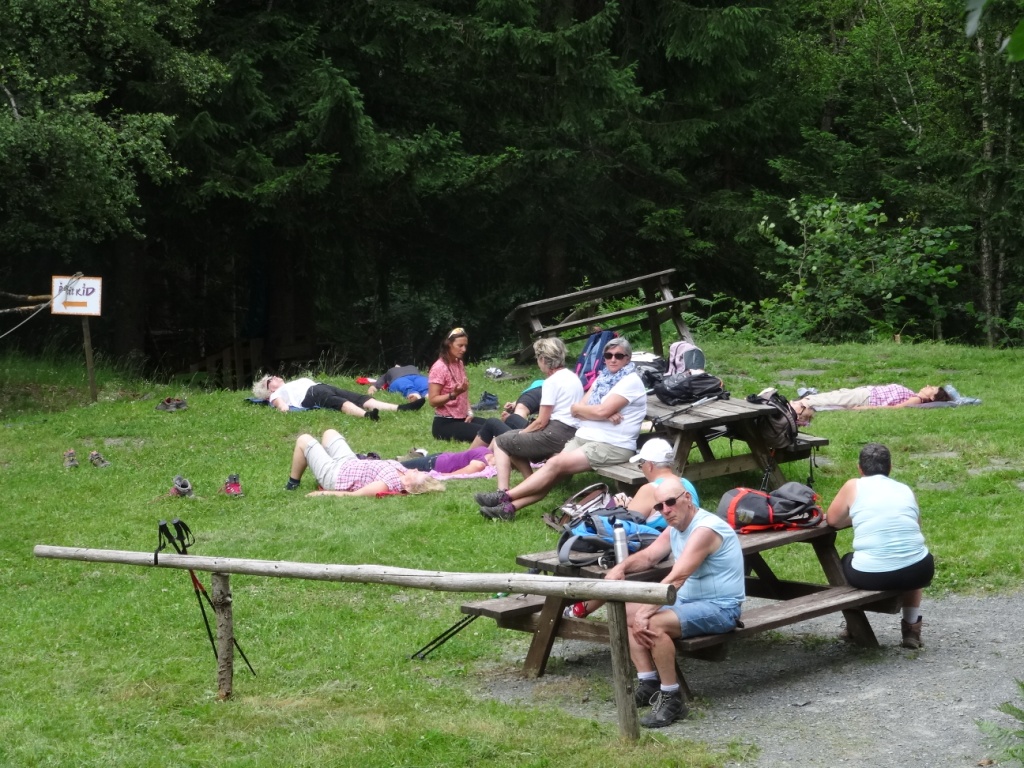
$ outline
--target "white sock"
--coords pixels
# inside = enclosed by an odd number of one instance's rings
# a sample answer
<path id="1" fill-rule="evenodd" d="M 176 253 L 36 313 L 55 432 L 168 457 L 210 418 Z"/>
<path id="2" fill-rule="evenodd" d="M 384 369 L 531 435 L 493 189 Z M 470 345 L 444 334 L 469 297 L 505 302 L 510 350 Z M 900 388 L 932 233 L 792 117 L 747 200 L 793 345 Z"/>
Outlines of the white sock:
<path id="1" fill-rule="evenodd" d="M 638 672 L 638 680 L 642 681 L 647 680 L 654 680 L 658 679 L 658 675 L 656 671 L 652 672 Z"/>
<path id="2" fill-rule="evenodd" d="M 671 685 L 661 684 L 660 688 L 662 692 L 667 693 L 674 693 L 680 690 L 680 685 L 678 682 L 677 684 Z"/>
<path id="3" fill-rule="evenodd" d="M 903 619 L 909 624 L 914 624 L 922 618 L 921 610 L 919 606 L 912 607 L 905 607 L 902 609 L 903 613 Z"/>

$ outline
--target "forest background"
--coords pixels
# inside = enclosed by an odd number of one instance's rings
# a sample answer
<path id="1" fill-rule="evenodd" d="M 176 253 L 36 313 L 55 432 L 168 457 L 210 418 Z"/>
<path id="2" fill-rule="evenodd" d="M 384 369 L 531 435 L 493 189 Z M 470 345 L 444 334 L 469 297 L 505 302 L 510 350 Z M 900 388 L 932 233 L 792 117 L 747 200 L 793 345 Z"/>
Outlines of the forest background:
<path id="1" fill-rule="evenodd" d="M 472 328 L 475 355 L 509 348 L 515 333 L 503 317 L 521 301 L 675 266 L 699 298 L 693 310 L 713 328 L 763 340 L 864 340 L 900 336 L 1019 346 L 1024 328 L 1024 264 L 1017 250 L 1022 209 L 1021 73 L 999 48 L 1024 11 L 1020 0 L 989 1 L 974 35 L 966 36 L 963 0 L 782 0 L 774 3 L 569 0 L 369 0 L 365 2 L 0 0 L 0 289 L 11 294 L 47 294 L 51 275 L 78 272 L 104 278 L 104 310 L 92 338 L 104 354 L 173 370 L 239 339 L 306 335 L 331 342 L 336 356 L 368 365 L 431 360 L 438 340 L 453 323 Z M 74 325 L 46 320 L 18 345 L 77 344 Z"/>

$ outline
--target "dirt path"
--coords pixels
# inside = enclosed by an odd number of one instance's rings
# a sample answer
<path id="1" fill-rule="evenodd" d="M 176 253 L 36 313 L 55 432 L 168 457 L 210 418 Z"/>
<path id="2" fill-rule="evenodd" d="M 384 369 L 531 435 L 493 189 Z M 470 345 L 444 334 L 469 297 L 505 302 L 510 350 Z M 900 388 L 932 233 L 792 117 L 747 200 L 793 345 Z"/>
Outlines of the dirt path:
<path id="1" fill-rule="evenodd" d="M 855 766 L 878 767 L 912 765 L 922 768 L 969 768 L 995 755 L 991 740 L 978 729 L 977 720 L 1015 723 L 994 709 L 1007 700 L 1023 706 L 1014 678 L 1024 678 L 1024 592 L 1004 596 L 927 599 L 925 603 L 924 648 L 919 653 L 899 648 L 899 616 L 869 614 L 882 648 L 875 651 L 860 650 L 837 639 L 838 617 L 825 617 L 732 644 L 728 660 L 722 663 L 687 661 L 683 668 L 697 698 L 690 717 L 660 732 L 721 745 L 733 740 L 754 745 L 760 753 L 740 764 L 754 768 Z M 553 672 L 537 681 L 525 681 L 510 673 L 490 681 L 488 694 L 499 699 L 552 702 L 581 715 L 614 723 L 614 703 L 579 691 L 593 689 L 583 681 L 611 677 L 607 650 L 595 645 L 557 641 L 553 655 Z"/>

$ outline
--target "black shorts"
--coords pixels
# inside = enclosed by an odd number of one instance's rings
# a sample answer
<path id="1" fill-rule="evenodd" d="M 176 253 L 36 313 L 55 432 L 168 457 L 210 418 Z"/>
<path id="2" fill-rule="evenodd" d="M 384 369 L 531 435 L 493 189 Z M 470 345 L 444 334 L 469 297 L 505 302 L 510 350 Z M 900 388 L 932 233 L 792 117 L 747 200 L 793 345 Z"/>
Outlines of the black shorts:
<path id="1" fill-rule="evenodd" d="M 934 559 L 930 553 L 916 563 L 895 571 L 874 573 L 858 571 L 852 567 L 853 553 L 848 553 L 842 557 L 843 571 L 847 581 L 850 585 L 859 589 L 878 590 L 894 590 L 905 591 L 924 588 L 930 585 L 934 575 Z"/>
<path id="2" fill-rule="evenodd" d="M 315 384 L 309 388 L 301 405 L 306 408 L 320 407 L 339 411 L 345 403 L 349 402 L 360 408 L 371 398 L 367 395 L 340 389 L 328 384 Z"/>

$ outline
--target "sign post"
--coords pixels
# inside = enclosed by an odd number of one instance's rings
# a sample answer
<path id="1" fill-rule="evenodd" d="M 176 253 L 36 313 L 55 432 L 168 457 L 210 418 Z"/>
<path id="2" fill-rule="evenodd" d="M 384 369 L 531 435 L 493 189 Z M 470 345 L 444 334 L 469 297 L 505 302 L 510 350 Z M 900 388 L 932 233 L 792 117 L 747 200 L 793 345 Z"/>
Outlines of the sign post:
<path id="1" fill-rule="evenodd" d="M 92 403 L 98 400 L 98 392 L 95 377 L 89 322 L 89 316 L 101 316 L 102 278 L 77 276 L 52 276 L 52 294 L 51 315 L 78 315 L 82 317 L 83 333 L 83 342 Z"/>

